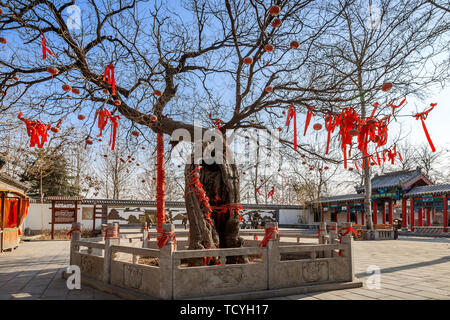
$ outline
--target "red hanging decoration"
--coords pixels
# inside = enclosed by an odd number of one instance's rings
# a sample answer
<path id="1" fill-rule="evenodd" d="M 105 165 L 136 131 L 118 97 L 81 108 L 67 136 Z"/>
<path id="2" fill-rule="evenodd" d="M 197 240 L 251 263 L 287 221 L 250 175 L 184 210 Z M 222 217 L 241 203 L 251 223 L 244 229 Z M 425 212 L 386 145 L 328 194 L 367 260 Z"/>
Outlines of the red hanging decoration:
<path id="1" fill-rule="evenodd" d="M 116 95 L 115 86 L 114 65 L 110 64 L 106 66 L 105 65 L 105 70 L 103 78 L 103 81 L 107 81 L 112 87 L 112 95 Z"/>
<path id="2" fill-rule="evenodd" d="M 290 123 L 290 121 L 293 117 L 294 127 L 294 150 L 297 150 L 297 135 L 296 116 L 296 110 L 294 105 L 291 105 L 289 108 L 287 117 L 286 122 L 286 126 L 289 127 Z"/>
<path id="3" fill-rule="evenodd" d="M 429 144 L 433 152 L 437 151 L 432 141 L 426 126 L 424 121 L 427 119 L 428 115 L 434 108 L 437 104 L 438 103 L 432 103 L 431 106 L 431 108 L 421 113 L 416 114 L 414 117 L 418 120 L 420 119 L 422 123 L 423 129 L 424 131 Z"/>
<path id="4" fill-rule="evenodd" d="M 299 43 L 296 41 L 292 41 L 290 45 L 291 49 L 298 49 L 299 47 Z"/>
<path id="5" fill-rule="evenodd" d="M 307 130 L 310 123 L 311 119 L 314 114 L 313 111 L 313 107 L 308 107 L 307 115 L 305 125 L 304 135 L 306 135 Z"/>
<path id="6" fill-rule="evenodd" d="M 266 198 L 268 198 L 272 197 L 272 199 L 274 194 L 275 190 L 273 186 L 272 188 L 268 194 L 268 197 Z"/>
<path id="7" fill-rule="evenodd" d="M 99 137 L 101 137 L 104 130 L 108 122 L 109 119 L 111 123 L 111 126 L 110 145 L 112 145 L 112 150 L 114 150 L 118 126 L 118 121 L 120 118 L 120 116 L 112 116 L 108 110 L 103 108 L 98 112 L 98 127 L 100 130 Z"/>
<path id="8" fill-rule="evenodd" d="M 163 133 L 159 132 L 157 134 L 157 176 L 156 197 L 157 205 L 156 203 L 157 211 L 157 233 L 163 233 L 162 226 L 165 222 L 165 181 L 164 158 L 164 142 Z M 164 238 L 164 235 L 160 236 Z"/>
<path id="9" fill-rule="evenodd" d="M 42 48 L 43 56 L 43 60 L 45 60 L 47 56 L 47 52 L 48 53 L 52 56 L 54 56 L 53 52 L 49 49 L 47 48 L 46 41 L 45 37 L 43 33 L 41 33 L 42 37 Z"/>
<path id="10" fill-rule="evenodd" d="M 271 239 L 274 233 L 279 234 L 279 230 L 277 226 L 276 228 L 266 228 L 265 231 L 265 235 L 263 239 L 258 245 L 259 247 L 263 247 L 267 246 L 268 241 Z"/>
<path id="11" fill-rule="evenodd" d="M 18 118 L 25 123 L 27 128 L 27 134 L 30 138 L 30 148 L 36 146 L 41 149 L 49 136 L 47 132 L 51 127 L 51 125 L 45 125 L 38 121 L 32 121 L 22 117 L 22 112 L 18 113 Z M 61 121 L 57 124 L 59 125 Z"/>
<path id="12" fill-rule="evenodd" d="M 278 16 L 280 14 L 281 10 L 281 8 L 277 5 L 273 5 L 275 6 L 271 6 L 269 10 L 269 14 L 272 16 Z"/>

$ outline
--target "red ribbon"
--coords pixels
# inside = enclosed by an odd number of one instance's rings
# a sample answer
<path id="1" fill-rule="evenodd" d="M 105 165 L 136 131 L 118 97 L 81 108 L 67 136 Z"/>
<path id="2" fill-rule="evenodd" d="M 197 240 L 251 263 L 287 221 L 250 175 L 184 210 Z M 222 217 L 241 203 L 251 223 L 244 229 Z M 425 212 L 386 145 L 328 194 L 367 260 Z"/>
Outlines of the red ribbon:
<path id="1" fill-rule="evenodd" d="M 431 112 L 437 104 L 436 103 L 432 103 L 434 104 L 431 104 L 431 108 L 424 112 L 416 114 L 415 116 L 416 120 L 420 119 L 421 120 L 424 131 L 429 144 L 433 152 L 437 151 L 431 139 L 424 121 L 425 120 L 427 119 L 429 112 Z"/>
<path id="2" fill-rule="evenodd" d="M 116 95 L 115 86 L 114 68 L 112 64 L 108 64 L 110 65 L 105 66 L 105 70 L 103 78 L 103 81 L 108 81 L 108 84 L 112 85 L 112 95 Z"/>
<path id="3" fill-rule="evenodd" d="M 109 119 L 111 123 L 111 126 L 110 145 L 112 145 L 112 150 L 114 150 L 117 133 L 118 125 L 118 121 L 120 118 L 120 116 L 112 116 L 108 110 L 103 108 L 98 112 L 98 127 L 100 131 L 99 137 L 101 137 L 104 130 L 108 122 Z"/>
<path id="4" fill-rule="evenodd" d="M 157 244 L 160 249 L 167 244 L 171 236 L 174 240 L 174 248 L 176 251 L 176 236 L 174 231 L 168 231 L 170 232 L 163 231 L 161 235 L 162 236 L 157 237 Z"/>
<path id="5" fill-rule="evenodd" d="M 230 217 L 232 215 L 233 211 L 237 213 L 239 216 L 240 222 L 242 222 L 242 217 L 239 210 L 243 210 L 243 207 L 239 204 L 234 203 L 232 204 L 227 204 L 213 207 L 214 210 L 217 210 L 218 215 L 217 216 L 217 226 L 218 228 L 219 224 L 225 221 L 225 217 L 224 214 L 228 212 Z"/>
<path id="6" fill-rule="evenodd" d="M 294 105 L 291 105 L 288 110 L 288 112 L 286 122 L 286 126 L 289 127 L 290 123 L 290 121 L 293 117 L 294 125 L 294 150 L 297 150 L 297 135 L 296 116 L 296 110 Z"/>
<path id="7" fill-rule="evenodd" d="M 156 203 L 157 211 L 157 231 L 161 233 L 163 231 L 162 226 L 165 222 L 165 181 L 164 158 L 164 140 L 163 133 L 159 132 L 157 134 L 157 180 L 156 193 L 156 197 L 157 205 Z"/>
<path id="8" fill-rule="evenodd" d="M 265 235 L 263 239 L 258 245 L 260 247 L 265 247 L 270 239 L 272 238 L 272 236 L 274 233 L 279 234 L 279 232 L 278 227 L 274 228 L 266 228 L 265 231 Z"/>
<path id="9" fill-rule="evenodd" d="M 274 188 L 272 188 L 269 193 L 267 198 L 272 197 L 272 199 L 275 191 Z"/>
<path id="10" fill-rule="evenodd" d="M 212 225 L 213 223 L 211 219 L 210 219 L 212 211 L 212 209 L 209 202 L 209 198 L 206 194 L 205 189 L 204 191 L 203 186 L 200 181 L 200 173 L 198 172 L 201 168 L 197 167 L 191 172 L 191 181 L 189 184 L 190 187 L 193 187 L 195 193 L 200 203 L 203 207 L 206 212 L 205 217 L 209 224 Z"/>
<path id="11" fill-rule="evenodd" d="M 44 35 L 45 34 L 41 33 L 42 37 L 42 45 L 43 59 L 45 60 L 47 56 L 47 52 L 48 53 L 52 56 L 54 56 L 54 55 L 51 50 L 47 48 L 46 44 L 46 40 Z"/>
<path id="12" fill-rule="evenodd" d="M 74 228 L 72 228 L 68 233 L 67 231 L 67 235 L 71 236 L 72 232 L 77 231 L 81 233 L 81 229 L 78 227 Z"/>
<path id="13" fill-rule="evenodd" d="M 308 107 L 308 109 L 305 125 L 304 135 L 306 135 L 307 130 L 309 126 L 311 119 L 314 114 L 313 111 L 313 107 Z"/>
<path id="14" fill-rule="evenodd" d="M 47 138 L 50 135 L 46 132 L 50 129 L 51 125 L 45 125 L 43 124 L 39 121 L 31 121 L 27 119 L 22 117 L 22 113 L 21 111 L 18 115 L 18 119 L 19 119 L 25 123 L 27 128 L 27 134 L 30 138 L 30 148 L 31 148 L 37 145 L 38 148 L 42 148 L 45 143 L 46 141 L 47 143 Z M 61 121 L 57 124 L 59 125 Z"/>

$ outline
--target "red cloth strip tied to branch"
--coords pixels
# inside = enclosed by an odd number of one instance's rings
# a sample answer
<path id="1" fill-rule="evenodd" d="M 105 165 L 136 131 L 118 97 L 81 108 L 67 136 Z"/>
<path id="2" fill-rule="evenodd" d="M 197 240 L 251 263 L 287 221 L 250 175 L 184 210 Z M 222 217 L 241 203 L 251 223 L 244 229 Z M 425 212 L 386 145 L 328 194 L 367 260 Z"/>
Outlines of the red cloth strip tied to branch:
<path id="1" fill-rule="evenodd" d="M 117 133 L 118 125 L 118 121 L 120 118 L 120 116 L 112 116 L 108 110 L 103 108 L 99 110 L 98 115 L 98 127 L 100 131 L 99 137 L 101 137 L 104 130 L 108 122 L 109 119 L 111 123 L 111 126 L 110 145 L 112 145 L 112 150 L 114 150 Z"/>
<path id="2" fill-rule="evenodd" d="M 25 123 L 27 128 L 27 134 L 30 138 L 30 148 L 37 146 L 38 148 L 42 148 L 45 143 L 46 141 L 47 143 L 47 138 L 50 135 L 46 132 L 51 128 L 51 125 L 45 125 L 43 124 L 39 121 L 32 121 L 22 117 L 22 113 L 21 111 L 18 115 L 18 119 L 19 119 Z"/>
<path id="3" fill-rule="evenodd" d="M 164 158 L 164 142 L 163 133 L 159 132 L 157 134 L 157 180 L 156 193 L 156 197 L 157 205 L 156 203 L 157 211 L 157 230 L 159 233 L 163 233 L 162 226 L 165 222 L 165 181 Z"/>
<path id="4" fill-rule="evenodd" d="M 205 212 L 205 217 L 209 224 L 211 225 L 213 224 L 211 218 L 212 209 L 209 202 L 209 198 L 206 194 L 205 189 L 204 191 L 203 186 L 200 181 L 200 172 L 199 174 L 200 167 L 196 167 L 191 173 L 191 181 L 189 184 L 190 187 L 193 187 L 195 193 L 199 201 L 203 208 L 204 214 Z"/>
<path id="5" fill-rule="evenodd" d="M 105 66 L 105 70 L 103 78 L 103 81 L 108 81 L 108 85 L 109 83 L 112 87 L 112 95 L 116 95 L 115 86 L 114 67 L 112 64 L 108 64 L 110 65 Z"/>
<path id="6" fill-rule="evenodd" d="M 275 190 L 273 187 L 268 194 L 267 198 L 268 198 L 272 197 L 272 199 L 275 191 Z"/>
<path id="7" fill-rule="evenodd" d="M 424 131 L 429 144 L 433 152 L 437 151 L 432 141 L 426 126 L 424 121 L 427 119 L 428 115 L 434 108 L 437 104 L 436 103 L 432 103 L 431 106 L 431 108 L 421 113 L 416 114 L 414 117 L 418 120 L 420 119 L 422 123 L 423 129 Z"/>
<path id="8" fill-rule="evenodd" d="M 45 37 L 43 33 L 41 33 L 42 37 L 42 48 L 43 56 L 43 60 L 45 60 L 47 56 L 47 52 L 48 53 L 52 56 L 54 56 L 53 52 L 49 49 L 47 48 L 46 41 Z"/>
<path id="9" fill-rule="evenodd" d="M 359 128 L 360 120 L 355 110 L 351 108 L 345 108 L 341 113 L 338 119 L 338 124 L 340 125 L 340 129 L 339 133 L 341 136 L 341 146 L 343 151 L 344 157 L 344 168 L 347 168 L 347 146 L 352 146 L 352 140 L 353 136 L 348 132 L 354 128 Z"/>
<path id="10" fill-rule="evenodd" d="M 274 228 L 266 228 L 265 231 L 265 235 L 263 239 L 258 245 L 259 247 L 263 247 L 267 246 L 268 241 L 271 239 L 274 233 L 279 234 L 279 232 L 278 227 Z"/>
<path id="11" fill-rule="evenodd" d="M 286 121 L 286 125 L 288 128 L 290 124 L 290 120 L 293 119 L 294 125 L 294 150 L 297 150 L 297 127 L 296 114 L 296 110 L 294 105 L 291 105 L 288 110 L 288 112 Z"/>
<path id="12" fill-rule="evenodd" d="M 161 235 L 158 237 L 157 238 L 157 244 L 160 249 L 167 244 L 171 237 L 173 237 L 174 243 L 174 248 L 176 251 L 176 236 L 174 231 L 163 231 Z"/>
<path id="13" fill-rule="evenodd" d="M 329 152 L 329 145 L 331 137 L 331 133 L 333 133 L 335 129 L 338 124 L 338 118 L 335 116 L 337 115 L 329 114 L 325 119 L 325 127 L 328 132 L 327 141 L 326 151 L 325 154 L 328 154 Z"/>
<path id="14" fill-rule="evenodd" d="M 314 108 L 312 107 L 308 107 L 307 115 L 305 125 L 304 135 L 306 135 L 307 130 L 309 126 L 312 116 L 316 115 L 313 112 Z"/>

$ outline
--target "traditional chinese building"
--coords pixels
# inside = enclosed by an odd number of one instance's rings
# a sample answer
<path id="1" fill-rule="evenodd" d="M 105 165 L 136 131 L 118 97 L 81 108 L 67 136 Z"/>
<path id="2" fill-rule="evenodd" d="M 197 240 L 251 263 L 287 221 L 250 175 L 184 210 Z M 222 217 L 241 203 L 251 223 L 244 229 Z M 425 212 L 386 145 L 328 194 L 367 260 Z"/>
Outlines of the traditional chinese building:
<path id="1" fill-rule="evenodd" d="M 10 250 L 16 248 L 19 243 L 19 237 L 22 233 L 21 227 L 28 212 L 29 204 L 28 198 L 25 194 L 28 187 L 24 184 L 7 175 L 0 172 L 0 253 L 6 250 Z M 5 163 L 0 157 L 0 171 Z"/>
<path id="2" fill-rule="evenodd" d="M 443 232 L 448 232 L 448 196 L 450 192 L 450 185 L 435 185 L 422 173 L 421 168 L 411 171 L 399 171 L 376 176 L 372 178 L 371 203 L 373 207 L 373 224 L 393 224 L 394 219 L 401 220 L 403 228 L 414 231 L 418 227 L 441 227 Z M 351 222 L 364 225 L 364 186 L 357 186 L 354 194 L 326 197 L 321 198 L 316 201 L 308 203 L 311 223 L 317 224 L 321 221 L 342 223 Z"/>

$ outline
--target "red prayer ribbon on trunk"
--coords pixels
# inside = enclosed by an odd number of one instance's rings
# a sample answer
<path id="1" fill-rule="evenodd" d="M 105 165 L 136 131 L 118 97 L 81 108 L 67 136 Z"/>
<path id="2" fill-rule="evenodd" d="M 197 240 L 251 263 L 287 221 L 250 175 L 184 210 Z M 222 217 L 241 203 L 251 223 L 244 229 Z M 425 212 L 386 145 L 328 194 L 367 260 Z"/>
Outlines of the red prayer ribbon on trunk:
<path id="1" fill-rule="evenodd" d="M 279 232 L 278 227 L 274 228 L 269 228 L 265 229 L 265 235 L 263 239 L 258 245 L 260 247 L 265 247 L 270 239 L 271 239 L 274 233 L 279 234 Z"/>

